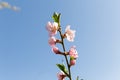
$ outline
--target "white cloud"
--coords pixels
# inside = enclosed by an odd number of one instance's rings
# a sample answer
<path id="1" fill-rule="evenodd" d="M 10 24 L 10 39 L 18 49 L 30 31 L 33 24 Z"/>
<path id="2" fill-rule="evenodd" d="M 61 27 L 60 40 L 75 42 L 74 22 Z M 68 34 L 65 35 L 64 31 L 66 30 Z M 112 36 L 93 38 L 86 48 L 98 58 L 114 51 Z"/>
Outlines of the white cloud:
<path id="1" fill-rule="evenodd" d="M 10 5 L 8 2 L 2 2 L 4 1 L 0 2 L 0 9 L 2 9 L 6 8 L 11 9 L 15 11 L 19 11 L 21 9 L 15 6 Z"/>

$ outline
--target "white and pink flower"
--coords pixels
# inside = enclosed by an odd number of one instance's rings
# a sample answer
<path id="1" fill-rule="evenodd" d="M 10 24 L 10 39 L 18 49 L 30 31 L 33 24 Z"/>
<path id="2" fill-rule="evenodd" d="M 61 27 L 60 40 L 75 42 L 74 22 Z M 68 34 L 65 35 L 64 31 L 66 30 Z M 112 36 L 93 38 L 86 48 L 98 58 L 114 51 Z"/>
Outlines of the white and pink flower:
<path id="1" fill-rule="evenodd" d="M 54 47 L 56 43 L 56 38 L 52 36 L 52 37 L 49 38 L 48 42 L 51 47 Z"/>
<path id="2" fill-rule="evenodd" d="M 58 27 L 58 23 L 54 22 L 53 23 L 49 22 L 48 22 L 46 27 L 48 31 L 50 36 L 55 36 L 53 35 L 57 34 Z"/>
<path id="3" fill-rule="evenodd" d="M 59 71 L 61 72 L 57 73 L 58 80 L 64 80 L 64 79 L 66 76 L 64 72 L 63 71 Z"/>
<path id="4" fill-rule="evenodd" d="M 78 56 L 78 54 L 75 46 L 72 46 L 69 51 L 70 58 L 71 57 L 76 59 Z"/>
<path id="5" fill-rule="evenodd" d="M 75 30 L 71 30 L 70 27 L 70 25 L 68 25 L 65 30 L 65 35 L 68 41 L 73 42 L 75 37 L 75 33 L 76 31 Z"/>

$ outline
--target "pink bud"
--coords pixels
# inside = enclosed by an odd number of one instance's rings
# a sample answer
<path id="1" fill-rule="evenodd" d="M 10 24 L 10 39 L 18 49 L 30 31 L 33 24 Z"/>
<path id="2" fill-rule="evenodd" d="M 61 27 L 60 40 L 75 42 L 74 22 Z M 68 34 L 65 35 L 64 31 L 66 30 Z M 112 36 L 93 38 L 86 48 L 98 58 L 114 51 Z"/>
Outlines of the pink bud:
<path id="1" fill-rule="evenodd" d="M 51 47 L 54 47 L 56 43 L 56 38 L 52 36 L 53 37 L 50 37 L 48 42 Z"/>
<path id="2" fill-rule="evenodd" d="M 57 54 L 61 54 L 61 53 L 57 47 L 55 45 L 53 48 L 52 46 L 52 51 Z"/>
<path id="3" fill-rule="evenodd" d="M 75 65 L 76 61 L 77 60 L 74 59 L 70 60 L 70 66 Z"/>
<path id="4" fill-rule="evenodd" d="M 63 79 L 67 76 L 63 73 L 65 72 L 60 71 L 62 72 L 57 73 L 58 80 L 65 80 Z"/>

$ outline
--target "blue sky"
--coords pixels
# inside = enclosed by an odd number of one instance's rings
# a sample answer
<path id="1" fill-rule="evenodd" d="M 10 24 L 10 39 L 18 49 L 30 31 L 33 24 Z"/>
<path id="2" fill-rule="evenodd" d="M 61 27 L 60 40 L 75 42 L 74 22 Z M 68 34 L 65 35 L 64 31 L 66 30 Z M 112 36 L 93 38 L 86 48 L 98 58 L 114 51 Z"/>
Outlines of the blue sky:
<path id="1" fill-rule="evenodd" d="M 48 21 L 52 21 L 51 17 L 54 11 L 55 12 L 59 12 L 62 14 L 61 17 L 61 25 L 63 28 L 63 32 L 66 25 L 70 24 L 72 29 L 76 29 L 76 37 L 74 42 L 72 43 L 66 43 L 66 46 L 69 50 L 69 46 L 76 45 L 79 54 L 79 58 L 77 59 L 77 63 L 72 69 L 73 74 L 71 75 L 75 78 L 78 75 L 85 80 L 120 80 L 120 75 L 119 77 L 120 71 L 120 28 L 120 1 L 118 0 L 29 0 L 31 1 L 23 0 L 3 0 L 8 2 L 12 5 L 15 5 L 21 8 L 21 12 L 17 12 L 7 9 L 0 10 L 0 80 L 57 80 L 56 74 L 59 70 L 58 69 L 55 65 L 57 64 L 55 63 L 61 63 L 61 60 L 65 58 L 58 56 L 53 53 L 52 52 L 50 47 L 48 44 L 48 34 L 45 28 L 45 26 Z"/>

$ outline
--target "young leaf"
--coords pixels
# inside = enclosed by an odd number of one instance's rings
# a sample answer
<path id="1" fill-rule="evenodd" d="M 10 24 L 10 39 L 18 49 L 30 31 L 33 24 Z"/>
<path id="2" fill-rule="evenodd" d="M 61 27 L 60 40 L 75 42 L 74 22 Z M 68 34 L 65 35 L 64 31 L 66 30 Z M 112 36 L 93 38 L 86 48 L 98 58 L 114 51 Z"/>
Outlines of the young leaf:
<path id="1" fill-rule="evenodd" d="M 52 17 L 55 23 L 56 21 L 59 25 L 60 23 L 60 15 L 62 14 L 54 12 L 53 16 Z"/>
<path id="2" fill-rule="evenodd" d="M 68 72 L 63 64 L 56 64 L 58 68 L 62 71 L 67 75 L 68 75 Z"/>
<path id="3" fill-rule="evenodd" d="M 79 76 L 77 76 L 76 80 L 79 80 Z"/>

